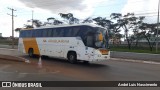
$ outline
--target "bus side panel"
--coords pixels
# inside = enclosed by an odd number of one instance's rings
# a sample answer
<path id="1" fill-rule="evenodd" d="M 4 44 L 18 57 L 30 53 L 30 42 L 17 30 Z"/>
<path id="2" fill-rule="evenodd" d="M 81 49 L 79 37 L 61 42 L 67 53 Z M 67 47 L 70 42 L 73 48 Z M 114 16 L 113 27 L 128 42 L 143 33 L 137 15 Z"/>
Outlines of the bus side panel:
<path id="1" fill-rule="evenodd" d="M 40 54 L 38 46 L 36 39 L 37 38 L 23 38 L 23 42 L 26 54 L 27 53 L 28 53 L 29 48 L 33 48 L 34 52 L 34 54 L 40 55 Z"/>
<path id="2" fill-rule="evenodd" d="M 64 47 L 63 49 L 64 45 L 63 46 L 62 42 L 58 42 L 65 39 L 61 38 L 53 37 L 55 38 L 37 38 L 37 42 L 39 49 L 40 54 L 43 55 L 54 57 L 64 58 L 63 52 L 64 54 L 63 50 L 64 52 Z"/>
<path id="3" fill-rule="evenodd" d="M 94 57 L 94 49 L 89 47 L 84 47 L 80 46 L 82 47 L 78 47 L 78 54 L 76 55 L 78 55 L 77 59 L 87 61 L 93 61 Z"/>
<path id="4" fill-rule="evenodd" d="M 23 39 L 21 38 L 19 38 L 18 47 L 18 51 L 24 53 L 26 53 L 24 48 Z"/>

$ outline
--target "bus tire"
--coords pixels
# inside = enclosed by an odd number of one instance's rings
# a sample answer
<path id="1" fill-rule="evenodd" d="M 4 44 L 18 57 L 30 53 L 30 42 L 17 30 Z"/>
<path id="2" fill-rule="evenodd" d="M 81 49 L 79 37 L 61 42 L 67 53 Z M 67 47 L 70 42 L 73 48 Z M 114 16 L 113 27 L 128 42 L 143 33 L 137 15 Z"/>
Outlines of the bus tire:
<path id="1" fill-rule="evenodd" d="M 29 48 L 28 53 L 29 57 L 33 57 L 34 56 L 34 52 L 33 48 Z"/>
<path id="2" fill-rule="evenodd" d="M 69 52 L 67 56 L 67 57 L 69 61 L 69 62 L 73 64 L 77 62 L 77 56 L 75 52 Z"/>
<path id="3" fill-rule="evenodd" d="M 89 64 L 89 61 L 83 61 L 84 64 Z"/>

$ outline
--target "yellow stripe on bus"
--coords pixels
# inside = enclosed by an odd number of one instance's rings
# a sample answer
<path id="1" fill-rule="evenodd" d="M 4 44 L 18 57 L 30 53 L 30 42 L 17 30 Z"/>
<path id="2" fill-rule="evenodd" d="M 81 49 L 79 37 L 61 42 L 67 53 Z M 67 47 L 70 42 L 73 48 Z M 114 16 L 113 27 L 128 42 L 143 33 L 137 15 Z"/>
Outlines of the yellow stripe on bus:
<path id="1" fill-rule="evenodd" d="M 33 53 L 39 55 L 40 55 L 39 49 L 38 46 L 36 39 L 37 38 L 23 38 L 23 42 L 26 54 L 27 53 L 28 53 L 29 48 L 33 48 L 34 53 L 33 51 Z"/>

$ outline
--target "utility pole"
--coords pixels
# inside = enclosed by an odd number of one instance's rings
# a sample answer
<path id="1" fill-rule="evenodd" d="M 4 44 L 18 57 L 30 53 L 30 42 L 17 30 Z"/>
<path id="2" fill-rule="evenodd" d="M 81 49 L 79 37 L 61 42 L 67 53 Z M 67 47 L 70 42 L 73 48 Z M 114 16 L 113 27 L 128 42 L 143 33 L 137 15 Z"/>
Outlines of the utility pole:
<path id="1" fill-rule="evenodd" d="M 7 14 L 11 16 L 12 16 L 12 48 L 14 48 L 14 20 L 15 14 L 14 16 L 14 11 L 16 11 L 16 10 L 12 8 L 7 8 L 12 11 L 12 14 Z"/>
<path id="2" fill-rule="evenodd" d="M 32 9 L 32 28 L 33 26 L 33 19 L 34 11 Z"/>
<path id="3" fill-rule="evenodd" d="M 157 23 L 157 27 L 156 40 L 156 53 L 158 53 L 158 45 L 159 41 L 158 43 L 159 39 L 158 37 L 159 31 L 159 16 L 160 12 L 159 14 L 160 6 L 160 0 L 159 0 L 158 5 L 158 12 Z"/>

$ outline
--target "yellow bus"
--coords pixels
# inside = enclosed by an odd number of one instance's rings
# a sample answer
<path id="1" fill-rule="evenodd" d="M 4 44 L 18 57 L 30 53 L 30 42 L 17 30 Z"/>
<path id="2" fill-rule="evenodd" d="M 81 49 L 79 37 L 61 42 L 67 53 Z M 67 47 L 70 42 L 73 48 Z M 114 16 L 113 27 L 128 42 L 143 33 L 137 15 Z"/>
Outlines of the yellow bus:
<path id="1" fill-rule="evenodd" d="M 96 25 L 88 24 L 79 24 L 77 25 L 69 25 L 53 26 L 36 28 L 27 30 L 25 29 L 20 31 L 19 41 L 18 46 L 18 50 L 21 52 L 26 53 L 31 57 L 34 55 L 39 55 L 50 56 L 56 58 L 66 59 L 71 63 L 75 63 L 78 61 L 82 61 L 87 63 L 93 61 L 99 61 L 106 60 L 110 59 L 110 52 L 108 48 L 109 47 L 108 43 L 109 39 L 108 36 L 108 32 L 106 29 Z"/>

